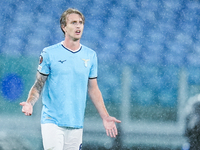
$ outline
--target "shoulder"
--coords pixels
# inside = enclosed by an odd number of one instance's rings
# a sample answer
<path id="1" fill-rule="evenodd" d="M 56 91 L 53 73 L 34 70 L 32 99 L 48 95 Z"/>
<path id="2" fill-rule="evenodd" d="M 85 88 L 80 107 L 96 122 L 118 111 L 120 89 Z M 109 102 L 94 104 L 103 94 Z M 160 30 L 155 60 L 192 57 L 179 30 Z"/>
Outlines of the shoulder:
<path id="1" fill-rule="evenodd" d="M 52 45 L 44 48 L 43 51 L 44 52 L 49 52 L 47 53 L 52 52 L 60 48 L 61 48 L 62 44 L 61 46 L 61 43 L 57 43 L 57 44 Z"/>
<path id="2" fill-rule="evenodd" d="M 89 52 L 94 53 L 96 53 L 94 50 L 84 45 L 82 45 L 82 49 Z"/>

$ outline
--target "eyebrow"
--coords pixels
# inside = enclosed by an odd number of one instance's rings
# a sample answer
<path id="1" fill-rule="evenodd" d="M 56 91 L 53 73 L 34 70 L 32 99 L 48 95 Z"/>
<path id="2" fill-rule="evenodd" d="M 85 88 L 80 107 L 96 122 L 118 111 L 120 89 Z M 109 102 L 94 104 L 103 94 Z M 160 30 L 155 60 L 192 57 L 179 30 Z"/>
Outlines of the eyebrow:
<path id="1" fill-rule="evenodd" d="M 82 22 L 83 24 L 83 20 L 78 20 L 80 21 L 74 20 L 70 21 L 71 23 L 76 22 Z"/>

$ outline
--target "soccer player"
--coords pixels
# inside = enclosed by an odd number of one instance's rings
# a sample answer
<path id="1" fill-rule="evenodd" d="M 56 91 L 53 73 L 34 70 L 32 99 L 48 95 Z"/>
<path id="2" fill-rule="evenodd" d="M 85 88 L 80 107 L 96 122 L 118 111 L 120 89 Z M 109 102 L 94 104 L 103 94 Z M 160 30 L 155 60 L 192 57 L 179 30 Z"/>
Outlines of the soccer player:
<path id="1" fill-rule="evenodd" d="M 87 91 L 90 97 L 102 119 L 107 135 L 111 137 L 116 137 L 117 133 L 117 129 L 115 123 L 120 123 L 121 121 L 109 115 L 107 111 L 100 91 L 97 82 L 97 58 L 96 54 L 92 49 L 80 44 L 80 41 L 83 31 L 85 19 L 82 13 L 76 9 L 68 8 L 62 15 L 60 19 L 60 25 L 65 37 L 64 41 L 49 47 L 44 48 L 40 56 L 40 62 L 38 67 L 38 71 L 36 76 L 36 80 L 30 91 L 26 102 L 19 103 L 22 107 L 22 112 L 29 117 L 33 111 L 33 107 L 35 103 L 39 98 L 43 89 L 42 99 L 43 105 L 41 117 L 41 126 L 44 150 L 50 149 L 63 150 L 61 149 L 70 150 L 79 150 L 82 146 L 82 141 L 83 125 Z"/>

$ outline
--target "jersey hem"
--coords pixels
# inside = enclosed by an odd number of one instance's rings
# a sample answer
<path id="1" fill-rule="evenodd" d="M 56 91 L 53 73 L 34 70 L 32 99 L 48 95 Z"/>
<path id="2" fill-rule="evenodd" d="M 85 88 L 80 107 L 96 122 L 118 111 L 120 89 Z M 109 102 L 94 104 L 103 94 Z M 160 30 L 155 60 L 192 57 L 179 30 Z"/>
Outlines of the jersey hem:
<path id="1" fill-rule="evenodd" d="M 46 74 L 42 73 L 38 70 L 37 70 L 39 73 L 45 76 L 48 76 L 50 74 Z"/>
<path id="2" fill-rule="evenodd" d="M 41 124 L 46 124 L 51 123 L 56 125 L 60 127 L 63 127 L 71 129 L 81 129 L 84 127 L 82 126 L 78 126 L 74 125 L 76 126 L 71 126 L 66 124 L 62 124 L 56 123 L 52 121 L 49 121 L 45 122 L 41 122 Z"/>
<path id="3" fill-rule="evenodd" d="M 88 79 L 97 79 L 97 77 L 91 77 Z"/>

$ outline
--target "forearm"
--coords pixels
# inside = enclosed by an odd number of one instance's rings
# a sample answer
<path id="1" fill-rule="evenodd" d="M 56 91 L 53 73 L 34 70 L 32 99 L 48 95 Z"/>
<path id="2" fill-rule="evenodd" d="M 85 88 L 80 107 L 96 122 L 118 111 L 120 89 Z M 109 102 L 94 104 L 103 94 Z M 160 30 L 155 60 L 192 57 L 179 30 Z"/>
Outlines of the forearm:
<path id="1" fill-rule="evenodd" d="M 33 86 L 30 91 L 27 99 L 27 103 L 29 103 L 33 106 L 39 98 L 40 97 L 40 93 L 37 89 L 37 88 L 34 87 L 36 86 Z"/>
<path id="2" fill-rule="evenodd" d="M 39 73 L 37 73 L 37 78 L 33 86 L 30 91 L 27 99 L 27 103 L 33 104 L 31 105 L 33 106 L 39 98 L 42 91 L 44 85 L 47 78 L 47 76 L 42 75 Z"/>
<path id="3" fill-rule="evenodd" d="M 93 89 L 89 90 L 89 95 L 98 112 L 102 119 L 109 116 L 109 115 L 105 106 L 102 95 L 99 89 L 97 88 L 98 89 Z"/>

